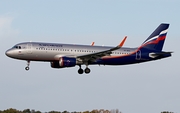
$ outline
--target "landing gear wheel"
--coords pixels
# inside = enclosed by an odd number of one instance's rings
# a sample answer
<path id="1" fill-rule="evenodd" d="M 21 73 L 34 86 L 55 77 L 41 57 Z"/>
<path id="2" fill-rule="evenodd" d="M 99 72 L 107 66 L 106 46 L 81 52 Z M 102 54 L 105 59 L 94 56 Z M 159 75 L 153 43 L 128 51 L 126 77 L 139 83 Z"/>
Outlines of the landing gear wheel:
<path id="1" fill-rule="evenodd" d="M 83 69 L 80 68 L 78 71 L 79 74 L 83 74 L 84 70 L 83 72 Z"/>
<path id="2" fill-rule="evenodd" d="M 26 69 L 28 72 L 29 68 L 30 67 L 25 67 L 25 71 Z"/>
<path id="3" fill-rule="evenodd" d="M 87 68 L 84 70 L 86 74 L 89 74 L 90 73 L 90 69 L 88 68 Z"/>

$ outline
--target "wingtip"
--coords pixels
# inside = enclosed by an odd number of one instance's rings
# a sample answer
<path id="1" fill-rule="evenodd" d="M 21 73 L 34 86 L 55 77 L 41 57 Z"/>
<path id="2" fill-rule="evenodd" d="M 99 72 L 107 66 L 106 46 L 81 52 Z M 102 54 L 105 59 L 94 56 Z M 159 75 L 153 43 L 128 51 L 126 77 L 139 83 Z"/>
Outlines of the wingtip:
<path id="1" fill-rule="evenodd" d="M 91 46 L 94 46 L 94 43 L 96 42 L 92 42 Z"/>
<path id="2" fill-rule="evenodd" d="M 125 36 L 121 43 L 120 42 L 119 47 L 122 47 L 124 44 L 127 38 L 127 36 Z"/>

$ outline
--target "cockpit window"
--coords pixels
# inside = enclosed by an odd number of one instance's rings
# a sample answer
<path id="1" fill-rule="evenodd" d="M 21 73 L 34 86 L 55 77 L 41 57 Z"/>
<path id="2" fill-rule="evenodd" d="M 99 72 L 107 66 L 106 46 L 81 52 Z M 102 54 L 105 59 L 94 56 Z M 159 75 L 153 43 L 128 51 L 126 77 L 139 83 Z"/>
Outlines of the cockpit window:
<path id="1" fill-rule="evenodd" d="M 21 49 L 21 46 L 15 46 L 12 48 Z"/>
<path id="2" fill-rule="evenodd" d="M 17 46 L 12 47 L 18 49 L 18 46 Z"/>

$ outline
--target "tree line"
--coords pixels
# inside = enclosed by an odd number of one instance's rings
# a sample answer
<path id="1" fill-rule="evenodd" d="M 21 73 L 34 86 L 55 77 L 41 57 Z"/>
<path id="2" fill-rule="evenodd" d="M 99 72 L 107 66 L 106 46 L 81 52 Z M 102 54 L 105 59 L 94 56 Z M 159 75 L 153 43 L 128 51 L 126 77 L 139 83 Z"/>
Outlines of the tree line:
<path id="1" fill-rule="evenodd" d="M 18 109 L 9 108 L 11 109 L 4 110 L 0 110 L 0 113 L 123 113 L 121 112 L 117 109 L 109 110 L 111 111 L 102 109 L 98 110 L 86 111 L 82 112 L 78 112 L 74 111 L 75 112 L 62 111 L 64 112 L 57 111 L 53 111 L 45 112 L 37 111 L 32 109 L 32 110 L 29 109 L 25 109 L 21 111 L 22 110 L 16 110 Z M 164 111 L 162 112 L 160 113 L 173 113 L 175 112 Z"/>

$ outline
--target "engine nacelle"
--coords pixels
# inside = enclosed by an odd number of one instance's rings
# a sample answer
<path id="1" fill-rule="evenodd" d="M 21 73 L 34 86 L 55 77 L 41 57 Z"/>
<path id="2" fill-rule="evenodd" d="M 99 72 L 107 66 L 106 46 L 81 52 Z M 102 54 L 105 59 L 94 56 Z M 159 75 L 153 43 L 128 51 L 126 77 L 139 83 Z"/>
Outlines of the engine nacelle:
<path id="1" fill-rule="evenodd" d="M 64 57 L 62 57 L 58 60 L 60 61 L 51 62 L 51 67 L 54 68 L 59 68 L 70 67 L 74 67 L 76 64 L 76 58 Z"/>

